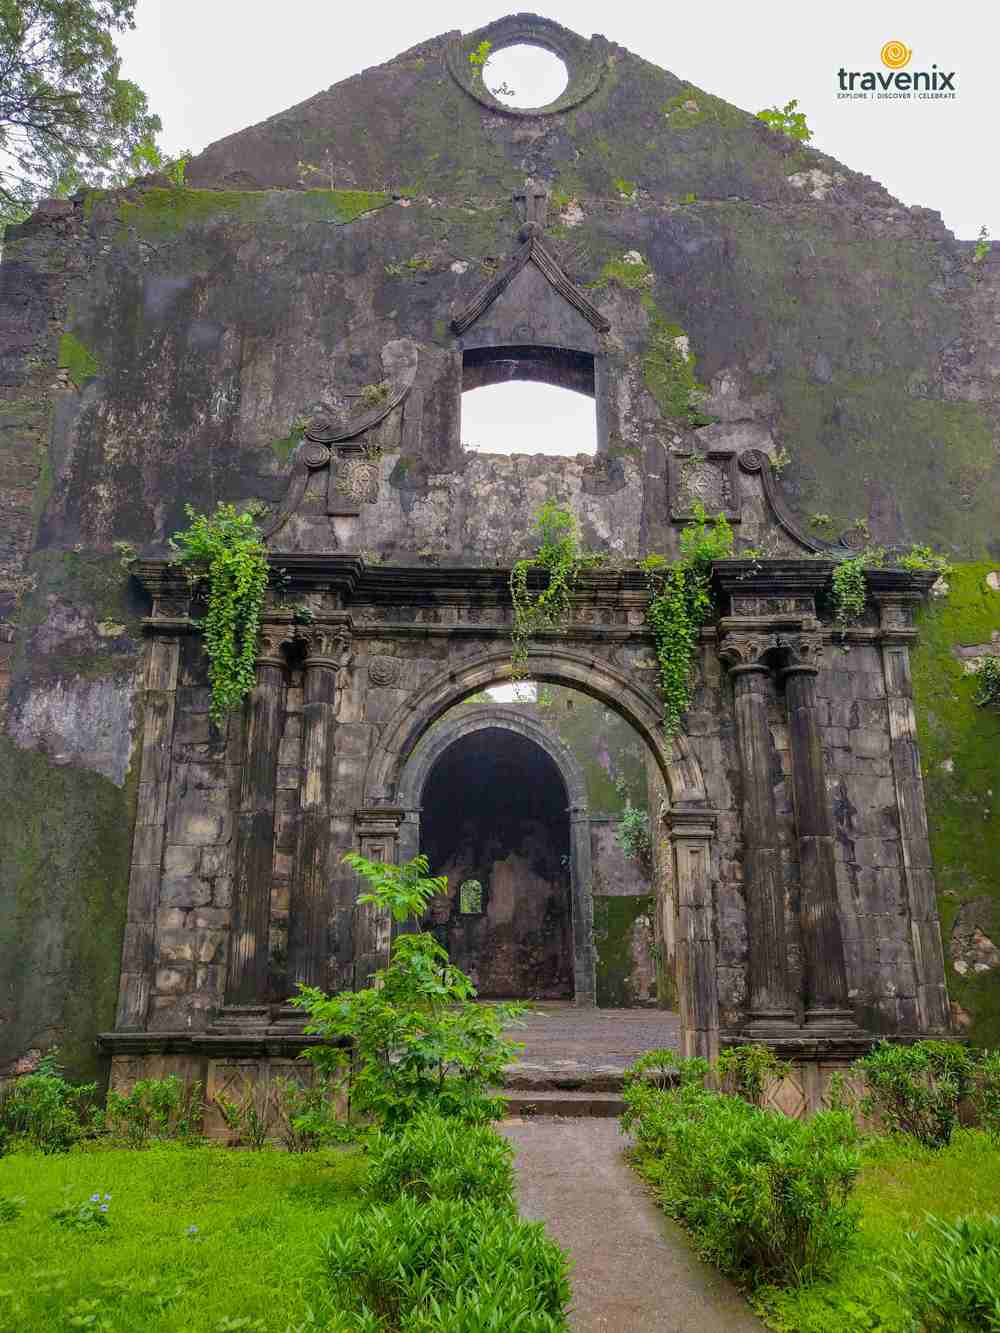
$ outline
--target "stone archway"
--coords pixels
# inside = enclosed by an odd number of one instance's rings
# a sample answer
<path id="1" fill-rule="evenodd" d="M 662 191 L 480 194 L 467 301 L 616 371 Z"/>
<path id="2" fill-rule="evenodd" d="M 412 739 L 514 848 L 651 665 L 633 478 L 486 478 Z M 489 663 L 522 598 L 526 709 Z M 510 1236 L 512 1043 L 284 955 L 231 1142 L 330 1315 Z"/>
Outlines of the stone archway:
<path id="1" fill-rule="evenodd" d="M 717 815 L 710 805 L 701 765 L 684 735 L 667 738 L 662 730 L 662 711 L 657 698 L 635 683 L 633 677 L 601 657 L 555 645 L 529 648 L 527 673 L 536 681 L 572 686 L 599 700 L 627 720 L 646 743 L 664 777 L 670 806 L 663 814 L 664 829 L 670 843 L 674 872 L 675 962 L 683 1053 L 714 1058 L 720 1044 L 713 880 L 713 860 Z M 374 845 L 385 847 L 386 829 L 393 819 L 405 818 L 397 800 L 404 767 L 427 731 L 450 707 L 483 688 L 510 680 L 509 650 L 487 652 L 439 673 L 402 703 L 388 720 L 368 764 L 365 782 L 365 812 L 359 812 L 359 834 L 363 847 L 368 836 Z M 388 947 L 388 923 L 367 919 L 362 923 L 359 951 L 378 958 Z"/>
<path id="2" fill-rule="evenodd" d="M 552 761 L 565 785 L 570 832 L 570 890 L 572 918 L 574 999 L 579 1006 L 593 1006 L 596 1001 L 591 852 L 588 798 L 584 774 L 574 755 L 553 732 L 541 723 L 510 708 L 498 704 L 472 708 L 423 737 L 405 763 L 398 784 L 397 803 L 404 813 L 399 836 L 400 859 L 407 860 L 420 850 L 420 814 L 425 785 L 436 763 L 457 741 L 483 731 L 496 729 L 520 735 L 540 748 Z"/>

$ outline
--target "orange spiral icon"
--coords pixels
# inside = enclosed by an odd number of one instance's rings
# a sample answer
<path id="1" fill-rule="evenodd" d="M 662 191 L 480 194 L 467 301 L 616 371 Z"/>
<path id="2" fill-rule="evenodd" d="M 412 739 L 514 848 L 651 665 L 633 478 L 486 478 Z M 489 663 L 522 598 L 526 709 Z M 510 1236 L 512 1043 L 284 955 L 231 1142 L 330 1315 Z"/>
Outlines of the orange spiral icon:
<path id="1" fill-rule="evenodd" d="M 903 69 L 910 61 L 912 54 L 912 49 L 907 47 L 903 42 L 896 40 L 890 40 L 883 45 L 880 55 L 884 65 L 893 70 Z"/>

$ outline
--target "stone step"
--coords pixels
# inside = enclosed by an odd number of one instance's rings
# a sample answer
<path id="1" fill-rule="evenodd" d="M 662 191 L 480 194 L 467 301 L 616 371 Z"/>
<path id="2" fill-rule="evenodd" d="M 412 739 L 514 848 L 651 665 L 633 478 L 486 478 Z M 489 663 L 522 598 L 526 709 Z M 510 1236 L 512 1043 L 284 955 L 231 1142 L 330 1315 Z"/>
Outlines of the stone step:
<path id="1" fill-rule="evenodd" d="M 535 1117 L 577 1117 L 610 1118 L 619 1116 L 624 1109 L 624 1103 L 620 1096 L 615 1092 L 540 1090 L 533 1092 L 504 1092 L 507 1103 L 505 1119 L 527 1119 Z"/>
<path id="2" fill-rule="evenodd" d="M 623 1082 L 623 1070 L 615 1067 L 593 1068 L 572 1067 L 569 1061 L 565 1065 L 553 1066 L 520 1064 L 509 1066 L 505 1069 L 503 1091 L 533 1092 L 552 1091 L 605 1092 L 619 1092 Z"/>

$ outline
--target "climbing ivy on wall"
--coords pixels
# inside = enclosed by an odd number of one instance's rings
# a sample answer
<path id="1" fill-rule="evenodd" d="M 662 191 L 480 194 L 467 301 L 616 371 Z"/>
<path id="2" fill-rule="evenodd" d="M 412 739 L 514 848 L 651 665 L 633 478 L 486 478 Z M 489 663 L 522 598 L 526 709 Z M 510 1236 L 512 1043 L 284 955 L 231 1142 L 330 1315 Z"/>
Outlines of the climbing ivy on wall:
<path id="1" fill-rule="evenodd" d="M 572 592 L 580 572 L 601 562 L 601 555 L 582 552 L 577 521 L 572 514 L 552 501 L 546 501 L 535 516 L 534 528 L 540 538 L 536 555 L 515 562 L 511 570 L 510 585 L 513 607 L 511 674 L 513 680 L 523 679 L 526 673 L 528 640 L 542 630 L 556 628 L 564 623 L 569 611 Z M 529 588 L 529 575 L 533 570 L 547 574 L 547 582 L 536 592 Z"/>
<path id="2" fill-rule="evenodd" d="M 649 585 L 650 597 L 646 617 L 655 641 L 661 690 L 664 706 L 664 726 L 668 736 L 677 733 L 682 715 L 690 705 L 692 670 L 700 629 L 712 608 L 710 588 L 712 562 L 732 554 L 733 533 L 723 513 L 711 520 L 702 505 L 696 504 L 693 511 L 693 519 L 680 533 L 680 558 L 672 564 L 662 555 L 651 555 L 643 563 Z"/>
<path id="3" fill-rule="evenodd" d="M 867 593 L 866 570 L 883 568 L 891 559 L 883 547 L 867 547 L 856 555 L 840 562 L 832 573 L 832 590 L 836 627 L 842 631 L 858 621 L 864 613 Z M 892 564 L 911 571 L 933 571 L 943 576 L 950 570 L 945 557 L 934 553 L 928 545 L 913 545 L 907 553 L 892 557 Z"/>
<path id="4" fill-rule="evenodd" d="M 192 584 L 207 590 L 207 613 L 201 623 L 208 660 L 211 691 L 210 713 L 216 724 L 240 704 L 254 686 L 259 632 L 268 576 L 267 551 L 256 521 L 259 509 L 252 507 L 240 513 L 233 504 L 219 503 L 213 515 L 199 514 L 188 504 L 184 509 L 192 525 L 176 533 L 169 544 L 178 552 L 175 563 L 183 566 Z"/>

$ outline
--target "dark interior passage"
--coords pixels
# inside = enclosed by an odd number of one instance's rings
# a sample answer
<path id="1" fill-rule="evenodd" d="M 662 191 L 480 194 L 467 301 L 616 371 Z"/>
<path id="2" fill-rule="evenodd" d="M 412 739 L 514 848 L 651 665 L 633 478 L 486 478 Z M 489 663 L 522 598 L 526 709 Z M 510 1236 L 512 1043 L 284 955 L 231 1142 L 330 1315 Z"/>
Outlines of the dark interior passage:
<path id="1" fill-rule="evenodd" d="M 432 924 L 456 964 L 471 975 L 483 997 L 571 998 L 574 992 L 567 794 L 557 766 L 539 746 L 512 731 L 490 727 L 456 741 L 441 756 L 428 776 L 422 796 L 421 843 L 435 873 L 449 876 L 448 896 L 432 903 Z"/>

